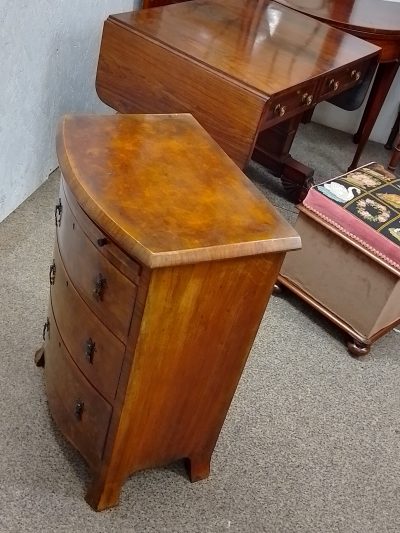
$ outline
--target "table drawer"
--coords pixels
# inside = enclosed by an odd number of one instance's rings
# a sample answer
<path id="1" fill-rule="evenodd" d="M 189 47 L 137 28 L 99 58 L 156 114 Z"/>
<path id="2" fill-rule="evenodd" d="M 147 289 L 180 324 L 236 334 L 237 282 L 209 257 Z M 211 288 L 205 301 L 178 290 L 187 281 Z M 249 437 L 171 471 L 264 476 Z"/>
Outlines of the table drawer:
<path id="1" fill-rule="evenodd" d="M 371 60 L 368 60 L 353 66 L 343 68 L 334 72 L 336 73 L 325 76 L 322 80 L 322 84 L 318 94 L 320 94 L 319 101 L 324 100 L 356 85 L 362 82 L 363 79 L 371 64 Z"/>
<path id="2" fill-rule="evenodd" d="M 262 128 L 266 126 L 269 127 L 277 122 L 281 122 L 286 117 L 288 118 L 301 112 L 303 112 L 310 108 L 314 102 L 315 104 L 317 83 L 313 81 L 285 93 L 272 97 L 267 104 L 266 112 L 262 120 Z"/>
<path id="3" fill-rule="evenodd" d="M 98 464 L 102 457 L 109 425 L 112 413 L 112 408 L 90 384 L 79 370 L 69 355 L 58 331 L 50 305 L 48 328 L 45 346 L 45 376 L 49 407 L 56 424 L 71 443 L 78 449 L 91 466 Z"/>
<path id="4" fill-rule="evenodd" d="M 61 258 L 70 279 L 80 295 L 94 312 L 111 330 L 121 341 L 126 342 L 134 304 L 136 298 L 137 286 L 127 278 L 103 256 L 86 235 L 73 215 L 67 201 L 62 206 L 62 215 L 57 226 L 57 236 Z"/>
<path id="5" fill-rule="evenodd" d="M 125 345 L 110 332 L 82 300 L 71 282 L 65 270 L 56 244 L 54 254 L 54 262 L 50 269 L 51 297 L 53 311 L 62 339 L 75 362 L 87 378 L 108 401 L 113 402 L 118 385 L 125 349 Z"/>

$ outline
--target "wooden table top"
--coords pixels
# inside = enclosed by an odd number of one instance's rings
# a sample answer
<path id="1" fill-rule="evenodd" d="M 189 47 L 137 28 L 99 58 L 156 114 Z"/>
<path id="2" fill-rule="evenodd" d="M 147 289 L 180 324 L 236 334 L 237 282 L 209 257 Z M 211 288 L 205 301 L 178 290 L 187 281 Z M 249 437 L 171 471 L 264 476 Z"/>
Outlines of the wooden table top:
<path id="1" fill-rule="evenodd" d="M 57 136 L 57 151 L 62 173 L 78 202 L 91 219 L 128 253 L 137 258 L 150 267 L 156 267 L 221 259 L 296 249 L 301 246 L 300 237 L 190 114 L 174 115 L 117 115 L 113 116 L 73 115 L 64 117 Z"/>
<path id="2" fill-rule="evenodd" d="M 220 72 L 264 97 L 272 95 L 362 58 L 376 54 L 378 48 L 372 45 L 277 3 L 266 0 L 192 0 L 194 1 L 111 16 L 111 20 L 124 26 L 132 31 L 149 36 L 153 40 Z"/>
<path id="3" fill-rule="evenodd" d="M 400 4 L 398 1 L 384 0 L 323 0 L 319 2 L 315 2 L 315 0 L 276 0 L 281 4 L 288 6 L 300 12 L 316 17 L 320 20 L 329 22 L 347 29 L 353 29 L 366 30 L 382 34 L 398 34 L 400 39 Z"/>

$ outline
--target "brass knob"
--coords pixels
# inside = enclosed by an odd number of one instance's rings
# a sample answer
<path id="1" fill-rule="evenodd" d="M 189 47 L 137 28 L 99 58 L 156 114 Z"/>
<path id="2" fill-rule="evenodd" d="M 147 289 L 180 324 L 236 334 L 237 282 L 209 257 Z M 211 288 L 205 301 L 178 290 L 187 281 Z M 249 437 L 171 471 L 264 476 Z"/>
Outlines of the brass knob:
<path id="1" fill-rule="evenodd" d="M 312 104 L 313 100 L 313 96 L 312 94 L 304 93 L 302 98 L 302 102 L 308 106 Z"/>
<path id="2" fill-rule="evenodd" d="M 331 79 L 329 83 L 329 88 L 332 90 L 337 91 L 339 87 L 340 83 L 334 79 Z"/>
<path id="3" fill-rule="evenodd" d="M 281 117 L 285 115 L 287 109 L 286 106 L 284 106 L 280 104 L 279 104 L 275 106 L 274 112 L 275 114 Z"/>
<path id="4" fill-rule="evenodd" d="M 356 70 L 352 70 L 351 74 L 351 78 L 356 80 L 357 81 L 359 80 L 361 76 L 361 72 Z"/>

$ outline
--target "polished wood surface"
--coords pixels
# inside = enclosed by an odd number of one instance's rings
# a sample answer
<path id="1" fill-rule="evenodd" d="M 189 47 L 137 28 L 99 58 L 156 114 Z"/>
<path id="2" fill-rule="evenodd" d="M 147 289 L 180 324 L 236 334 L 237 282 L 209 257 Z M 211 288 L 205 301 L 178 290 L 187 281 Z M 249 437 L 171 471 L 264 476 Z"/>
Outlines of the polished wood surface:
<path id="1" fill-rule="evenodd" d="M 280 3 L 302 13 L 309 15 L 359 37 L 382 48 L 379 66 L 376 75 L 358 130 L 353 138 L 359 145 L 349 169 L 356 168 L 363 149 L 367 141 L 381 109 L 398 70 L 400 59 L 400 6 L 398 2 L 383 0 L 327 0 L 317 5 L 313 0 L 276 0 Z"/>
<path id="2" fill-rule="evenodd" d="M 58 148 L 63 176 L 56 210 L 57 242 L 50 277 L 49 317 L 44 329 L 44 353 L 38 352 L 36 364 L 44 366 L 50 411 L 60 430 L 87 460 L 94 474 L 86 498 L 93 509 L 100 510 L 116 505 L 123 485 L 129 475 L 141 469 L 163 465 L 184 458 L 192 482 L 209 476 L 211 456 L 286 252 L 300 247 L 300 238 L 190 116 L 67 116 L 59 132 Z M 107 305 L 106 299 L 93 305 L 84 280 L 90 271 L 97 272 L 97 264 L 107 279 L 108 303 L 118 297 L 118 306 Z M 153 262 L 142 250 L 162 249 L 155 257 L 173 256 L 173 260 Z M 118 319 L 127 318 L 128 331 L 121 339 Z M 120 293 L 121 279 L 126 286 L 126 295 Z M 128 287 L 136 287 L 134 296 Z"/>
<path id="3" fill-rule="evenodd" d="M 57 228 L 58 242 L 61 257 L 71 280 L 85 302 L 93 311 L 118 337 L 121 341 L 125 342 L 129 331 L 131 316 L 130 312 L 136 299 L 137 286 L 129 281 L 125 276 L 99 253 L 96 247 L 85 234 L 73 215 L 62 191 L 61 192 L 62 218 L 60 224 Z"/>
<path id="4" fill-rule="evenodd" d="M 243 169 L 252 155 L 259 131 L 270 129 L 270 137 L 276 136 L 271 128 L 304 112 L 317 103 L 360 83 L 365 73 L 376 65 L 379 49 L 274 2 L 251 0 L 194 0 L 174 5 L 111 16 L 105 23 L 99 60 L 96 83 L 97 92 L 103 101 L 122 113 L 159 113 L 190 112 L 239 166 Z M 267 148 L 273 144 L 269 138 L 254 155 L 262 151 L 262 162 L 268 164 L 268 157 L 276 162 L 268 165 L 280 177 L 293 162 L 289 157 L 290 143 L 286 140 L 270 154 Z"/>
<path id="5" fill-rule="evenodd" d="M 53 285 L 51 285 L 51 297 L 54 315 L 57 322 L 63 326 L 63 342 L 77 365 L 99 392 L 110 402 L 114 400 L 120 376 L 125 349 L 125 345 L 98 319 L 94 313 L 88 313 L 86 306 L 67 274 L 63 264 L 56 244 L 54 252 L 54 263 L 56 268 Z"/>
<path id="6" fill-rule="evenodd" d="M 112 412 L 112 407 L 92 386 L 75 364 L 66 349 L 60 334 L 50 306 L 49 307 L 49 330 L 45 343 L 45 370 L 46 390 L 49 406 L 53 417 L 61 431 L 74 446 L 78 448 L 80 452 L 93 469 L 98 467 L 102 457 Z"/>
<path id="7" fill-rule="evenodd" d="M 99 478 L 95 479 L 87 498 L 92 506 L 101 509 L 117 504 L 121 485 L 127 474 L 153 466 L 167 464 L 182 458 L 188 458 L 189 475 L 192 481 L 203 479 L 209 475 L 211 456 L 270 294 L 281 265 L 283 254 L 272 254 L 268 256 L 258 256 L 156 269 L 152 275 L 142 325 L 137 343 L 123 411 L 113 437 L 113 442 L 106 449 L 107 464 Z"/>
<path id="8" fill-rule="evenodd" d="M 101 116 L 70 116 L 63 119 L 58 138 L 58 154 L 71 189 L 90 218 L 101 218 L 101 224 L 109 235 L 128 252 L 148 266 L 159 266 L 276 251 L 299 246 L 298 236 L 274 209 L 269 206 L 261 192 L 245 177 L 191 116 L 140 116 L 118 115 L 113 117 Z M 100 265 L 95 268 L 106 276 L 105 268 Z M 124 297 L 129 299 L 130 287 L 126 287 Z M 157 138 L 157 143 L 147 143 L 150 138 Z M 85 266 L 75 265 L 76 272 Z M 61 254 L 64 258 L 61 241 Z"/>
<path id="9" fill-rule="evenodd" d="M 350 38 L 350 46 L 346 46 L 347 35 L 332 30 L 328 25 L 319 24 L 309 17 L 302 16 L 274 2 L 265 1 L 221 0 L 196 0 L 162 9 L 155 9 L 112 15 L 110 21 L 124 25 L 128 31 L 141 33 L 184 55 L 228 76 L 264 98 L 296 86 L 304 81 L 328 74 L 339 67 L 374 54 L 377 50 L 360 40 Z"/>

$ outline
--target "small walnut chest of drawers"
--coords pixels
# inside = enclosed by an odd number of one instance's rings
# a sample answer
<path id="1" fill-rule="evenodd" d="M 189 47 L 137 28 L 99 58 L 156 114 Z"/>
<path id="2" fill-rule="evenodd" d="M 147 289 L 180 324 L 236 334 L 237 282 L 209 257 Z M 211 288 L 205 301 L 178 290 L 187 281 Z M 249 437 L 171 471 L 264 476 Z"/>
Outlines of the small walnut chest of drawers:
<path id="1" fill-rule="evenodd" d="M 50 303 L 44 331 L 44 347 L 35 360 L 44 367 L 48 403 L 53 418 L 67 439 L 77 448 L 92 469 L 93 477 L 86 499 L 97 511 L 117 504 L 122 483 L 135 471 L 186 458 L 191 481 L 203 479 L 209 474 L 210 458 L 286 251 L 301 246 L 298 235 L 267 202 L 259 192 L 190 115 L 170 115 L 66 116 L 59 127 L 57 147 L 62 176 L 59 201 L 55 209 L 56 241 L 50 271 Z"/>

